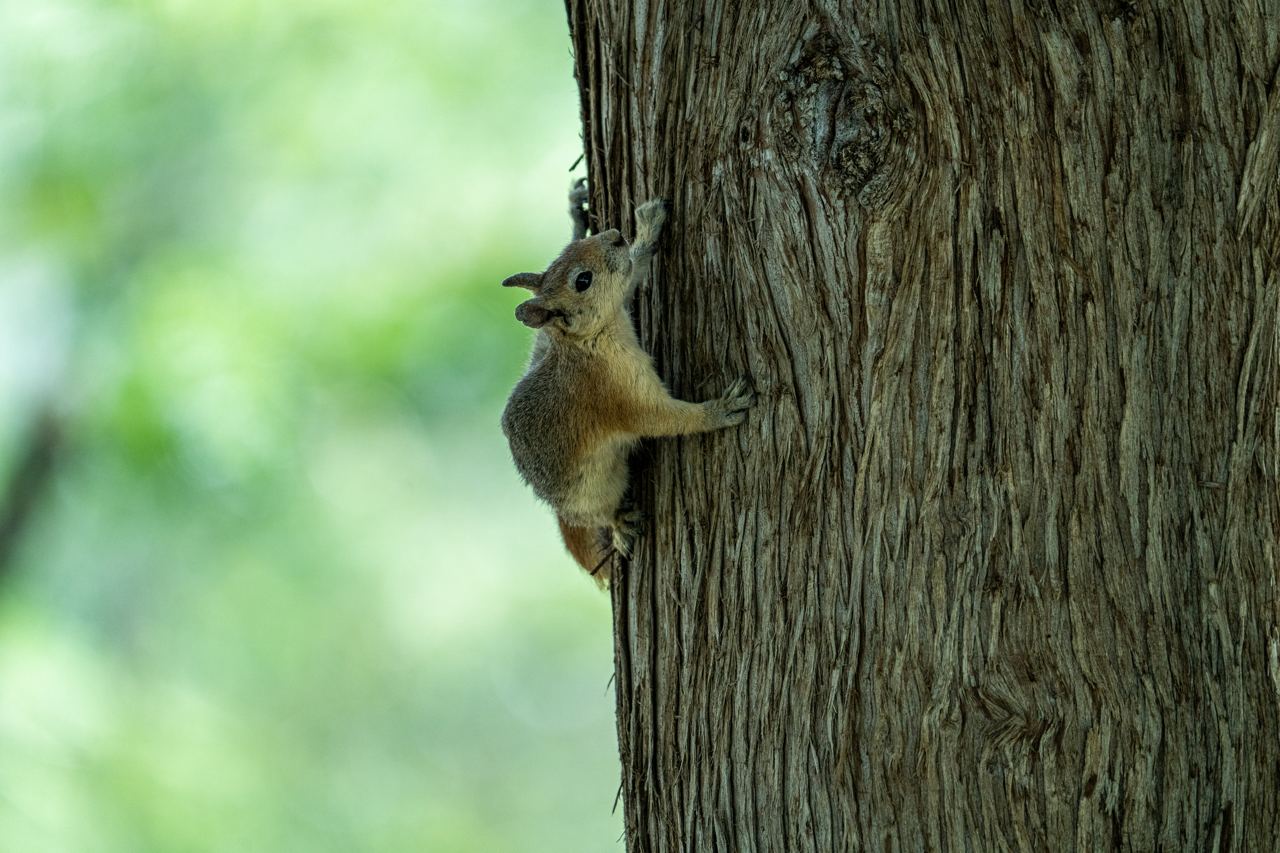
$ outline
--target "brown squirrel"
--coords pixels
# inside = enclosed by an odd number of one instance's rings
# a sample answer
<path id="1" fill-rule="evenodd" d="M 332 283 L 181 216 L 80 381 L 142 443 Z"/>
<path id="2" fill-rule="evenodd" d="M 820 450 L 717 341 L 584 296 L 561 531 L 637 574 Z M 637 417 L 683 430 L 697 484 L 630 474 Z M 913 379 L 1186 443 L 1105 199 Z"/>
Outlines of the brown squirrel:
<path id="1" fill-rule="evenodd" d="M 737 379 L 722 397 L 697 404 L 672 398 L 634 333 L 629 308 L 633 291 L 646 278 L 668 208 L 665 200 L 650 200 L 636 209 L 637 233 L 630 247 L 616 228 L 586 237 L 585 182 L 577 181 L 570 192 L 573 240 L 543 273 L 519 273 L 504 280 L 502 285 L 527 288 L 536 295 L 516 308 L 515 317 L 537 332 L 528 368 L 509 398 L 501 420 L 517 469 L 536 494 L 554 508 L 564 541 L 573 558 L 603 585 L 610 579 L 605 563 L 614 552 L 627 556 L 643 521 L 640 513 L 624 505 L 628 481 L 627 455 L 640 438 L 685 435 L 740 425 L 755 398 L 747 379 Z"/>

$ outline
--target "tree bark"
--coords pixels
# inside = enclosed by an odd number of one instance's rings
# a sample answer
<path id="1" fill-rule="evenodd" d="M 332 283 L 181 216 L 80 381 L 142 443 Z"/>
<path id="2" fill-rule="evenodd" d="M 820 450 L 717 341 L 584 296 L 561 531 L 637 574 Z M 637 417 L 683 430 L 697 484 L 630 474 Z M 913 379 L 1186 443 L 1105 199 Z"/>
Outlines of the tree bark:
<path id="1" fill-rule="evenodd" d="M 651 527 L 613 586 L 618 728 L 628 849 L 635 851 L 977 850 L 1280 850 L 1280 632 L 1277 374 L 1280 235 L 1280 0 L 1067 3 L 881 0 L 877 3 L 693 0 L 568 0 L 594 213 L 600 227 L 629 227 L 635 203 L 668 196 L 674 209 L 651 289 L 637 299 L 637 328 L 675 394 L 708 398 L 743 372 L 754 377 L 762 399 L 741 429 L 646 446 L 634 463 L 634 487 Z"/>

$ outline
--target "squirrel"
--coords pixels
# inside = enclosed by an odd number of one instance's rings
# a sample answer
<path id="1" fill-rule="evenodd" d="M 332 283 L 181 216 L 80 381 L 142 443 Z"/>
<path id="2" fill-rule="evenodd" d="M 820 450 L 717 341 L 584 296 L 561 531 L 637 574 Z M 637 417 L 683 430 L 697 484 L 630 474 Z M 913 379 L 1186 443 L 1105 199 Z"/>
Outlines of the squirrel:
<path id="1" fill-rule="evenodd" d="M 515 318 L 537 331 L 528 367 L 510 396 L 502 416 L 502 426 L 519 473 L 537 495 L 554 509 L 567 551 L 603 587 L 610 581 L 606 561 L 615 554 L 627 557 L 642 527 L 643 515 L 626 503 L 629 453 L 640 438 L 687 435 L 740 425 L 756 398 L 748 380 L 740 377 L 721 397 L 697 404 L 673 398 L 656 372 L 651 359 L 638 342 L 628 308 L 635 289 L 646 279 L 669 208 L 664 199 L 649 200 L 635 210 L 637 231 L 630 246 L 616 228 L 587 236 L 585 180 L 578 180 L 569 193 L 574 238 L 543 273 L 525 272 L 506 277 L 502 286 L 526 288 L 536 295 L 516 307 Z"/>

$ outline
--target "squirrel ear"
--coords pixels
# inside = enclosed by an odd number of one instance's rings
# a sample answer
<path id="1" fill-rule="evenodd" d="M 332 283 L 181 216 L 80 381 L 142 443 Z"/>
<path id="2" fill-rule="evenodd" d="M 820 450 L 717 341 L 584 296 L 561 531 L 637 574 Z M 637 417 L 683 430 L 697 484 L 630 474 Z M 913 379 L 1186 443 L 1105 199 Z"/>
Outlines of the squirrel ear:
<path id="1" fill-rule="evenodd" d="M 525 325 L 535 329 L 540 328 L 550 320 L 553 312 L 538 303 L 536 298 L 519 304 L 515 311 L 516 318 Z"/>
<path id="2" fill-rule="evenodd" d="M 542 281 L 542 273 L 533 273 L 525 272 L 513 275 L 507 278 L 502 282 L 502 286 L 507 287 L 521 287 L 535 292 L 540 288 Z"/>

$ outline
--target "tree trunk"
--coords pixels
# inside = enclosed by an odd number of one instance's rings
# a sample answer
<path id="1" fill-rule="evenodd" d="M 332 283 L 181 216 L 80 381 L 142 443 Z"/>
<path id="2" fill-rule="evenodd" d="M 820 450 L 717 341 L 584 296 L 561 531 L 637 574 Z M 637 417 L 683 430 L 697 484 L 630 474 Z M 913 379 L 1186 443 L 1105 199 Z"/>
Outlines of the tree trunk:
<path id="1" fill-rule="evenodd" d="M 619 735 L 628 848 L 633 851 L 977 850 L 1280 850 L 1280 634 L 1277 374 L 1280 235 L 1280 0 L 1068 3 L 882 0 L 878 3 L 693 0 L 567 0 L 597 224 L 629 228 L 634 204 L 656 195 L 674 206 L 651 289 L 637 300 L 637 327 L 677 396 L 706 399 L 744 372 L 755 378 L 762 400 L 739 430 L 648 445 L 634 462 L 633 485 L 651 526 L 613 588 Z"/>

